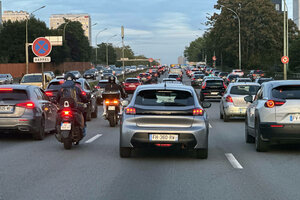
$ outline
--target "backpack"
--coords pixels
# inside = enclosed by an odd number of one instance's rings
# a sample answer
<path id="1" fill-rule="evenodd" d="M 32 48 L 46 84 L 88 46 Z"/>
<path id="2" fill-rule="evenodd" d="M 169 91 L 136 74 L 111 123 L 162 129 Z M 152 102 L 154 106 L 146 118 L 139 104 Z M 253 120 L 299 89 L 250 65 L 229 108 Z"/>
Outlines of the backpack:
<path id="1" fill-rule="evenodd" d="M 62 87 L 61 90 L 61 96 L 59 104 L 63 106 L 64 107 L 77 108 L 78 104 L 77 106 L 77 95 L 76 88 L 74 87 Z"/>

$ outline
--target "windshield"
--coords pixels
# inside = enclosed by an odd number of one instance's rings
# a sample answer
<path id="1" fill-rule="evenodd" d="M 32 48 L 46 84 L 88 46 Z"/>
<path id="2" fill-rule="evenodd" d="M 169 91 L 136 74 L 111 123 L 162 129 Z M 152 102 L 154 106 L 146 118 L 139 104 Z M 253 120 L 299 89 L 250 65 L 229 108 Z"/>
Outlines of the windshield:
<path id="1" fill-rule="evenodd" d="M 0 90 L 0 101 L 10 101 L 27 100 L 28 98 L 27 91 L 25 90 L 12 89 L 14 90 L 11 92 L 4 92 Z"/>
<path id="2" fill-rule="evenodd" d="M 223 86 L 224 84 L 222 83 L 225 83 L 221 80 L 207 80 L 206 83 L 207 88 L 208 87 L 219 86 Z"/>
<path id="3" fill-rule="evenodd" d="M 35 83 L 35 82 L 37 83 L 42 82 L 42 76 L 40 75 L 26 75 L 28 76 L 24 76 L 21 82 L 22 83 Z"/>
<path id="4" fill-rule="evenodd" d="M 7 78 L 7 75 L 3 74 L 0 74 L 0 78 Z"/>
<path id="5" fill-rule="evenodd" d="M 287 85 L 285 86 L 281 86 L 273 89 L 272 91 L 272 95 L 274 98 L 283 99 L 300 99 L 300 85 Z"/>
<path id="6" fill-rule="evenodd" d="M 257 92 L 259 88 L 259 86 L 249 85 L 242 85 L 238 86 L 233 86 L 230 91 L 230 94 L 237 95 L 255 95 Z"/>
<path id="7" fill-rule="evenodd" d="M 56 90 L 60 90 L 62 85 L 61 83 L 57 82 L 51 82 L 48 87 L 48 89 Z"/>
<path id="8" fill-rule="evenodd" d="M 152 106 L 190 106 L 194 105 L 194 99 L 191 93 L 190 92 L 175 90 L 142 90 L 144 91 L 140 91 L 136 98 L 135 104 L 137 105 Z"/>

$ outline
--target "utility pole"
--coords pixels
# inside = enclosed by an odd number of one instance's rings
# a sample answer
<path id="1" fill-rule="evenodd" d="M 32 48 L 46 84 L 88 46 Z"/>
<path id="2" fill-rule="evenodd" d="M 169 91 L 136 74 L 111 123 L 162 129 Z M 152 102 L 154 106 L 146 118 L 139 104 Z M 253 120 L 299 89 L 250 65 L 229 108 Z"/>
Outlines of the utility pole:
<path id="1" fill-rule="evenodd" d="M 124 31 L 124 26 L 122 26 L 121 29 L 122 45 L 122 56 L 123 60 L 122 58 L 123 73 L 123 81 L 125 77 L 125 59 L 124 61 L 125 57 L 124 49 L 125 51 L 124 47 L 125 49 L 124 40 L 124 34 L 125 36 Z"/>
<path id="2" fill-rule="evenodd" d="M 287 28 L 286 24 L 288 23 L 286 23 L 287 15 L 286 8 L 287 10 L 286 4 L 286 0 L 284 0 L 284 56 L 287 56 Z M 287 64 L 284 64 L 284 80 L 287 80 Z"/>
<path id="3" fill-rule="evenodd" d="M 98 44 L 97 40 L 100 33 L 108 29 L 106 28 L 104 28 L 104 29 L 98 32 L 96 36 L 96 48 L 95 53 L 96 53 L 95 57 L 96 55 L 95 60 L 97 66 L 98 63 L 98 51 L 97 53 L 98 48 Z"/>

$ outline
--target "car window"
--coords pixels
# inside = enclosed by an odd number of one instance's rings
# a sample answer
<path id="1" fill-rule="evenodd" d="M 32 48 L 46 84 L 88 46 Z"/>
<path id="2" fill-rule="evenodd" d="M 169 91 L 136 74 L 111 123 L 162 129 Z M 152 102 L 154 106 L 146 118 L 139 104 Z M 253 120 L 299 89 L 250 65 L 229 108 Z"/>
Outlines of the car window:
<path id="1" fill-rule="evenodd" d="M 40 92 L 42 96 L 42 99 L 46 101 L 50 101 L 49 97 L 47 96 L 43 90 L 39 89 Z"/>
<path id="2" fill-rule="evenodd" d="M 126 83 L 138 83 L 140 81 L 137 79 L 128 79 L 127 78 Z"/>
<path id="3" fill-rule="evenodd" d="M 48 89 L 56 90 L 60 90 L 62 85 L 60 82 L 52 82 L 48 85 Z"/>
<path id="4" fill-rule="evenodd" d="M 40 75 L 27 75 L 29 76 L 24 76 L 21 82 L 22 83 L 31 83 L 38 82 L 42 82 L 42 76 Z"/>
<path id="5" fill-rule="evenodd" d="M 300 99 L 300 85 L 283 85 L 285 86 L 280 86 L 273 89 L 272 91 L 272 95 L 274 98 L 285 99 Z"/>
<path id="6" fill-rule="evenodd" d="M 28 100 L 28 98 L 29 100 L 28 95 L 26 90 L 13 89 L 12 91 L 0 91 L 0 101 L 7 101 L 24 100 Z"/>
<path id="7" fill-rule="evenodd" d="M 98 85 L 100 88 L 105 88 L 108 83 L 106 82 L 99 82 Z"/>
<path id="8" fill-rule="evenodd" d="M 43 100 L 42 95 L 43 94 L 39 91 L 40 90 L 36 88 L 35 90 L 34 88 L 34 93 L 35 93 L 38 100 Z"/>
<path id="9" fill-rule="evenodd" d="M 174 90 L 143 90 L 138 93 L 136 97 L 135 104 L 139 105 L 150 106 L 190 106 L 194 105 L 194 99 L 191 93 L 186 91 Z"/>
<path id="10" fill-rule="evenodd" d="M 221 80 L 207 80 L 206 83 L 207 88 L 208 87 L 215 86 L 223 86 L 223 81 Z"/>
<path id="11" fill-rule="evenodd" d="M 242 85 L 238 86 L 233 86 L 230 91 L 230 94 L 237 95 L 255 95 L 257 92 L 259 88 L 259 86 L 249 85 Z"/>
<path id="12" fill-rule="evenodd" d="M 260 88 L 257 93 L 254 100 L 259 100 L 263 99 L 263 90 L 264 89 Z"/>

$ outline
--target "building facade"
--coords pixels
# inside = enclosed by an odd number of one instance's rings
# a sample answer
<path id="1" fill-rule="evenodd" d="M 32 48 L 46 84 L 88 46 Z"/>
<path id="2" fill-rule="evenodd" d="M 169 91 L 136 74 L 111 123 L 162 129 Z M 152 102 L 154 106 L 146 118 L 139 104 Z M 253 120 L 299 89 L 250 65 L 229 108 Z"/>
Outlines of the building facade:
<path id="1" fill-rule="evenodd" d="M 300 0 L 293 0 L 293 19 L 296 24 L 297 25 L 299 30 L 300 30 Z"/>
<path id="2" fill-rule="evenodd" d="M 77 21 L 81 23 L 84 31 L 85 36 L 88 37 L 90 43 L 91 45 L 91 17 L 87 14 L 55 14 L 50 17 L 50 28 L 53 29 L 57 29 L 60 25 L 65 23 L 65 19 L 72 21 Z"/>
<path id="3" fill-rule="evenodd" d="M 29 13 L 24 11 L 4 11 L 2 17 L 2 21 L 5 22 L 10 21 L 8 20 L 12 21 L 10 22 L 23 21 L 29 18 Z"/>
<path id="4" fill-rule="evenodd" d="M 275 5 L 275 10 L 279 12 L 282 12 L 282 0 L 272 0 L 272 1 Z"/>

